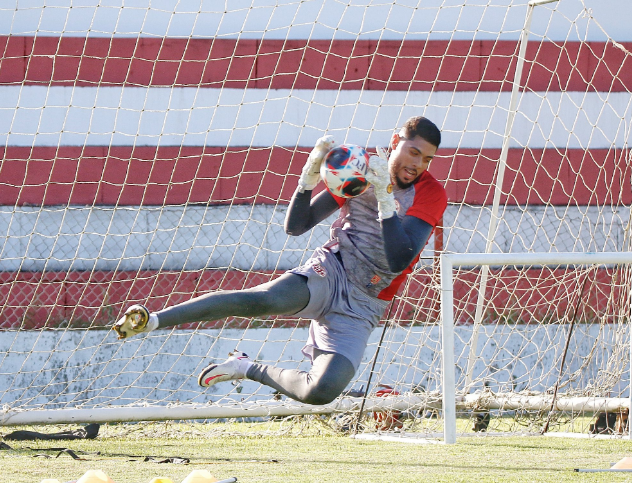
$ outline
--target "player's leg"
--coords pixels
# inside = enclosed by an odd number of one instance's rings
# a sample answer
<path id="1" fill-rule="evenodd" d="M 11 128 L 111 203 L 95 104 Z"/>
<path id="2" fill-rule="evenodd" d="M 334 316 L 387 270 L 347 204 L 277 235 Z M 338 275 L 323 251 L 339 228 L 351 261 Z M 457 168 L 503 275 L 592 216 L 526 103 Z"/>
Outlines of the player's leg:
<path id="1" fill-rule="evenodd" d="M 354 376 L 356 371 L 352 363 L 345 357 L 339 354 L 324 352 L 315 349 L 313 364 L 309 372 L 287 369 L 266 365 L 253 363 L 247 373 L 248 378 L 269 386 L 295 400 L 309 404 L 318 405 L 328 404 L 339 396 Z"/>
<path id="2" fill-rule="evenodd" d="M 290 369 L 284 369 L 264 364 L 259 364 L 251 361 L 246 354 L 240 352 L 232 353 L 228 360 L 220 364 L 212 364 L 203 370 L 199 378 L 200 385 L 207 386 L 229 380 L 246 378 L 256 381 L 273 388 L 292 399 L 309 404 L 318 405 L 327 404 L 332 401 L 340 394 L 355 375 L 355 369 L 351 361 L 339 354 L 314 349 L 314 358 L 310 372 Z"/>
<path id="3" fill-rule="evenodd" d="M 290 315 L 296 313 L 306 306 L 309 301 L 310 294 L 305 277 L 291 273 L 287 273 L 274 280 L 249 289 L 212 292 L 156 312 L 160 328 L 192 322 L 219 320 L 230 316 L 243 317 L 249 317 L 285 314 Z"/>
<path id="4" fill-rule="evenodd" d="M 138 333 L 171 326 L 200 321 L 215 321 L 229 316 L 244 317 L 250 317 L 287 314 L 291 315 L 297 313 L 307 305 L 310 299 L 310 292 L 307 285 L 307 280 L 304 276 L 291 273 L 287 273 L 274 280 L 249 289 L 212 292 L 150 314 L 143 306 L 131 306 L 122 319 L 115 324 L 114 328 L 118 333 L 120 338 L 125 338 Z"/>
<path id="5" fill-rule="evenodd" d="M 344 390 L 359 366 L 370 335 L 384 310 L 384 303 L 365 294 L 347 282 L 344 268 L 335 255 L 327 250 L 317 250 L 310 264 L 297 268 L 306 279 L 311 295 L 308 305 L 294 315 L 312 320 L 304 352 L 313 362 L 310 372 L 283 369 L 253 362 L 242 352 L 233 353 L 224 363 L 212 363 L 203 370 L 199 377 L 199 384 L 206 387 L 228 380 L 248 378 L 269 386 L 294 399 L 311 404 L 325 404 L 330 402 Z"/>

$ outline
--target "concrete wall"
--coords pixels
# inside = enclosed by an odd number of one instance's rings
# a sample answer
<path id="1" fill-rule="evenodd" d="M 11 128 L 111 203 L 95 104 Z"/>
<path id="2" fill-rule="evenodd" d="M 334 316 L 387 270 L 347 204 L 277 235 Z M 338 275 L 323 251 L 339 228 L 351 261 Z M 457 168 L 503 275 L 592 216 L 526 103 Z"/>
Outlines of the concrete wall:
<path id="1" fill-rule="evenodd" d="M 307 335 L 307 329 L 255 329 L 242 330 L 159 331 L 150 335 L 123 342 L 116 340 L 112 331 L 48 331 L 6 332 L 0 340 L 0 403 L 9 407 L 61 407 L 81 405 L 85 407 L 132 404 L 165 404 L 177 402 L 212 403 L 230 403 L 255 398 L 270 399 L 272 390 L 246 380 L 238 388 L 226 382 L 203 391 L 197 384 L 197 373 L 211 361 L 222 360 L 235 348 L 246 352 L 256 360 L 289 368 L 310 368 L 300 352 Z M 475 389 L 482 389 L 485 382 L 494 391 L 546 391 L 556 383 L 568 325 L 549 324 L 541 326 L 485 326 L 479 338 L 479 360 L 474 371 Z M 574 329 L 565 366 L 564 382 L 575 372 L 573 379 L 563 390 L 598 388 L 593 395 L 618 397 L 628 387 L 627 332 L 614 325 L 590 326 L 579 324 Z M 429 391 L 441 389 L 440 331 L 437 326 L 407 328 L 401 327 L 387 331 L 372 384 L 388 384 L 401 391 L 410 391 L 414 386 Z M 457 327 L 455 340 L 457 384 L 462 388 L 472 332 L 472 327 Z M 378 330 L 373 333 L 356 380 L 348 387 L 357 389 L 366 384 L 368 373 L 380 334 Z"/>

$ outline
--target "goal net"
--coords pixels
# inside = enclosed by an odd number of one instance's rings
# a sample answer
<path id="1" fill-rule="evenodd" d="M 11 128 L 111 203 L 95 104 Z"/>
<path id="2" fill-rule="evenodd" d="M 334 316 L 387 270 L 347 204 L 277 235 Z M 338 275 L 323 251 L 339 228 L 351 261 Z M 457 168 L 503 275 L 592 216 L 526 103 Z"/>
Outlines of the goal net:
<path id="1" fill-rule="evenodd" d="M 463 1 L 238 1 L 168 0 L 107 3 L 37 0 L 0 6 L 0 401 L 3 425 L 50 422 L 253 418 L 261 420 L 296 414 L 331 414 L 342 429 L 351 425 L 345 415 L 365 412 L 360 431 L 441 431 L 443 392 L 438 254 L 586 252 L 630 252 L 630 134 L 632 114 L 632 45 L 612 37 L 607 24 L 618 12 L 590 9 L 580 0 L 529 6 L 526 0 Z M 248 288 L 274 278 L 301 263 L 328 238 L 330 219 L 301 237 L 286 237 L 282 222 L 301 169 L 316 139 L 324 134 L 371 149 L 387 144 L 393 131 L 414 115 L 426 115 L 442 129 L 443 142 L 429 171 L 447 187 L 449 208 L 412 274 L 371 339 L 362 364 L 345 395 L 326 407 L 302 406 L 250 380 L 200 389 L 196 376 L 211 360 L 222 360 L 236 347 L 261 362 L 288 368 L 309 368 L 301 353 L 309 321 L 291 317 L 237 318 L 179 326 L 120 342 L 109 328 L 130 304 L 141 303 L 154 311 L 211 291 Z M 629 271 L 626 265 L 536 265 L 455 266 L 454 279 L 456 389 L 459 431 L 537 431 L 541 429 L 588 432 L 598 409 L 561 403 L 577 397 L 610 399 L 615 413 L 629 394 Z M 542 398 L 540 406 L 523 402 L 534 394 Z"/>

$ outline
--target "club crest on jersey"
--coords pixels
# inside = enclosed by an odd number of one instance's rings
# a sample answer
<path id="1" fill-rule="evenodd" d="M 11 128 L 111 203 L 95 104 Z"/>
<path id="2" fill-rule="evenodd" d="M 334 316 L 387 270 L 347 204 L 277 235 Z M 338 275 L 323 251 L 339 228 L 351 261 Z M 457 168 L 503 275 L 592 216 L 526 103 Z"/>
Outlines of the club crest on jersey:
<path id="1" fill-rule="evenodd" d="M 322 277 L 326 277 L 327 273 L 327 272 L 324 267 L 322 267 L 319 263 L 315 263 L 317 264 L 312 265 L 312 268 L 316 274 Z"/>
<path id="2" fill-rule="evenodd" d="M 368 285 L 367 283 L 367 287 L 369 287 L 373 285 L 375 285 L 380 282 L 381 279 L 382 278 L 377 275 L 374 275 L 371 279 L 369 283 Z"/>

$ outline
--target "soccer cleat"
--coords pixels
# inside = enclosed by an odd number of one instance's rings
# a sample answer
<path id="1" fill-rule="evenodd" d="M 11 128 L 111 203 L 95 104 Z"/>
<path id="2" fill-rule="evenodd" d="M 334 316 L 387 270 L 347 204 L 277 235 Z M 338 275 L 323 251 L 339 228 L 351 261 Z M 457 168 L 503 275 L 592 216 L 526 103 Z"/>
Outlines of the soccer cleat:
<path id="1" fill-rule="evenodd" d="M 122 318 L 113 325 L 113 329 L 117 332 L 119 340 L 150 330 L 147 326 L 150 318 L 150 314 L 147 308 L 142 305 L 131 305 L 125 312 Z"/>
<path id="2" fill-rule="evenodd" d="M 242 379 L 246 377 L 246 371 L 250 361 L 248 355 L 242 352 L 236 351 L 229 353 L 229 358 L 224 362 L 220 364 L 213 363 L 203 369 L 198 378 L 199 385 L 205 387 L 209 387 L 217 383 L 231 380 Z"/>

